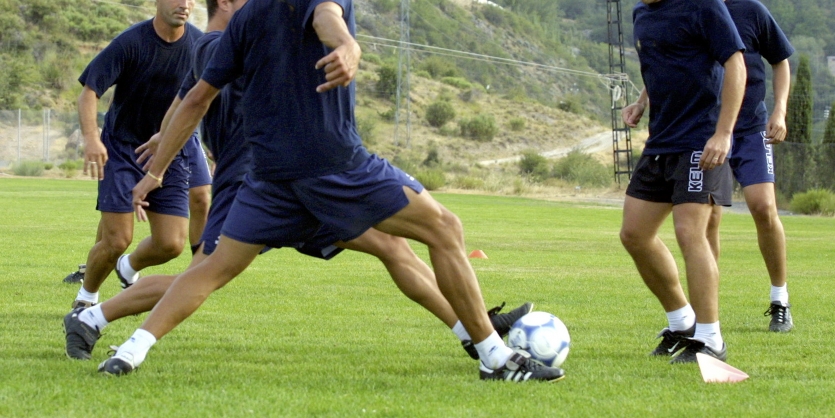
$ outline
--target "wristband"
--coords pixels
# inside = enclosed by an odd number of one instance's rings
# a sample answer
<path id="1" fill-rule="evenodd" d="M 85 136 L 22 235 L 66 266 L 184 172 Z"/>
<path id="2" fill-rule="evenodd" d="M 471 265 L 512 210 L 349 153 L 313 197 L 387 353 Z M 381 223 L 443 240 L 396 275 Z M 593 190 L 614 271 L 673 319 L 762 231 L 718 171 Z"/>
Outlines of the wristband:
<path id="1" fill-rule="evenodd" d="M 149 172 L 146 173 L 147 175 L 161 184 L 162 182 L 162 178 L 156 176 L 149 171 Z"/>

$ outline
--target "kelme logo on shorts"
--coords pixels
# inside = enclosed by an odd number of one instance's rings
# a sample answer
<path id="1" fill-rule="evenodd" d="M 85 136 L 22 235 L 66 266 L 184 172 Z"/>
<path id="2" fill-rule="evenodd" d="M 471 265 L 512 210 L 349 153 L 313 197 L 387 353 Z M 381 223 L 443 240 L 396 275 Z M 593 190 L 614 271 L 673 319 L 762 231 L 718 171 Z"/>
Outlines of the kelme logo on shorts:
<path id="1" fill-rule="evenodd" d="M 690 161 L 691 166 L 690 169 L 688 185 L 688 192 L 701 192 L 703 188 L 703 172 L 698 166 L 702 152 L 700 151 L 695 151 L 691 154 Z"/>

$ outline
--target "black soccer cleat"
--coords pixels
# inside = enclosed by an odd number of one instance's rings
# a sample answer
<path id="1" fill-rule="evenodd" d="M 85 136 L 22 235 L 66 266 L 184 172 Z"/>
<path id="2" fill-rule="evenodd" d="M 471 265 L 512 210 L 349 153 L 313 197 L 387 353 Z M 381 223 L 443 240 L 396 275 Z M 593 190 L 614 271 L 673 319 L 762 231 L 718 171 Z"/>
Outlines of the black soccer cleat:
<path id="1" fill-rule="evenodd" d="M 690 338 L 694 336 L 695 332 L 695 325 L 687 330 L 681 331 L 673 331 L 668 328 L 664 328 L 657 336 L 656 338 L 662 338 L 662 340 L 659 344 L 650 354 L 652 356 L 671 356 L 680 350 L 685 348 L 691 342 Z"/>
<path id="2" fill-rule="evenodd" d="M 671 364 L 678 364 L 697 363 L 697 353 L 708 355 L 724 362 L 727 358 L 726 345 L 723 343 L 722 349 L 718 351 L 711 348 L 703 342 L 698 340 L 690 339 L 688 344 L 684 350 L 670 361 Z"/>
<path id="3" fill-rule="evenodd" d="M 129 374 L 138 369 L 138 366 L 134 366 L 132 359 L 113 356 L 100 363 L 97 370 L 107 376 L 121 376 Z"/>
<path id="4" fill-rule="evenodd" d="M 80 264 L 79 269 L 75 272 L 69 274 L 63 279 L 63 283 L 74 284 L 83 283 L 84 275 L 86 268 L 86 264 Z"/>
<path id="5" fill-rule="evenodd" d="M 488 316 L 494 328 L 502 339 L 505 337 L 514 323 L 523 316 L 532 311 L 533 307 L 533 303 L 527 302 L 515 309 L 505 314 L 498 314 L 506 304 L 504 302 L 500 305 L 488 310 Z M 474 344 L 471 340 L 463 340 L 462 346 L 469 356 L 473 359 L 478 360 L 479 356 Z"/>
<path id="6" fill-rule="evenodd" d="M 488 316 L 494 328 L 502 339 L 508 334 L 508 333 L 515 322 L 519 319 L 533 310 L 533 303 L 527 302 L 515 309 L 505 314 L 498 314 L 505 305 L 506 304 L 503 302 L 501 305 L 488 310 Z"/>
<path id="7" fill-rule="evenodd" d="M 81 308 L 74 309 L 64 317 L 64 328 L 66 340 L 66 345 L 65 352 L 68 358 L 83 360 L 89 360 L 93 349 L 97 341 L 100 337 L 100 332 L 79 320 L 78 315 L 85 309 Z"/>
<path id="8" fill-rule="evenodd" d="M 561 380 L 565 377 L 563 370 L 559 368 L 546 366 L 515 351 L 505 365 L 495 371 L 487 368 L 481 361 L 479 367 L 481 380 L 499 380 L 516 382 L 533 381 L 542 381 L 555 382 Z"/>
<path id="9" fill-rule="evenodd" d="M 139 272 L 135 273 L 130 281 L 120 272 L 119 267 L 121 263 L 121 259 L 130 255 L 126 254 L 119 257 L 116 264 L 115 271 L 118 278 L 120 282 L 122 289 L 126 289 L 133 285 L 139 278 Z"/>
<path id="10" fill-rule="evenodd" d="M 95 305 L 95 303 L 78 299 L 73 302 L 71 306 L 71 310 L 73 310 L 79 308 L 85 309 L 91 307 Z"/>
<path id="11" fill-rule="evenodd" d="M 793 327 L 793 321 L 790 308 L 792 306 L 788 303 L 783 303 L 779 301 L 772 301 L 768 310 L 764 312 L 764 316 L 771 316 L 771 320 L 769 326 L 769 330 L 773 332 L 789 332 Z"/>

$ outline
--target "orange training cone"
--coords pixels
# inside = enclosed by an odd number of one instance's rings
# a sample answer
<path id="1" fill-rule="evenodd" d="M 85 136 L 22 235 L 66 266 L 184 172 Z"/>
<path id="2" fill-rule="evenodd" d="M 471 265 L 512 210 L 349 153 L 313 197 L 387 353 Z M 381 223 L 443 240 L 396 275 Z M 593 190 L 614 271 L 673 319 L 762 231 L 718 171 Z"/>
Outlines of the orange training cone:
<path id="1" fill-rule="evenodd" d="M 479 258 L 486 259 L 488 258 L 485 253 L 481 250 L 474 250 L 469 254 L 469 258 Z"/>
<path id="2" fill-rule="evenodd" d="M 704 381 L 707 383 L 734 383 L 746 380 L 749 376 L 745 373 L 731 366 L 726 363 L 711 356 L 700 353 L 696 354 L 698 364 Z"/>

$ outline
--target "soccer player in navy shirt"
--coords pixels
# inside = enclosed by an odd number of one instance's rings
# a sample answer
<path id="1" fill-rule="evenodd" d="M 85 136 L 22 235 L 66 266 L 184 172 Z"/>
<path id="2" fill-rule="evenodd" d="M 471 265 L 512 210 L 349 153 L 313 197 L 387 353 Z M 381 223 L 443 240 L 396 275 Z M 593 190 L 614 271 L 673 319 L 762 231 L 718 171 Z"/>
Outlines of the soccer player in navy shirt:
<path id="1" fill-rule="evenodd" d="M 735 177 L 742 187 L 746 203 L 755 222 L 760 250 L 770 278 L 771 288 L 769 298 L 770 306 L 764 315 L 771 316 L 769 329 L 774 332 L 789 332 L 793 327 L 787 288 L 786 248 L 784 229 L 777 210 L 774 184 L 775 180 L 772 145 L 782 143 L 787 135 L 785 117 L 791 78 L 789 61 L 794 49 L 781 29 L 764 5 L 756 0 L 726 0 L 725 4 L 738 30 L 746 49 L 744 55 L 747 71 L 747 81 L 744 99 L 734 132 L 733 148 L 729 162 Z M 720 251 L 719 226 L 721 218 L 721 207 L 716 207 L 708 229 L 708 236 L 717 259 Z M 769 116 L 764 100 L 766 92 L 766 74 L 763 58 L 769 63 L 773 71 L 774 108 Z"/>
<path id="2" fill-rule="evenodd" d="M 669 356 L 681 350 L 671 363 L 695 363 L 697 352 L 725 360 L 726 346 L 719 327 L 718 298 L 719 270 L 707 238 L 707 227 L 714 205 L 730 205 L 732 190 L 731 173 L 726 159 L 731 147 L 731 137 L 742 100 L 746 73 L 742 53 L 744 46 L 721 0 L 641 0 L 633 9 L 634 37 L 645 87 L 637 101 L 623 109 L 623 119 L 628 126 L 635 127 L 648 106 L 650 111 L 649 137 L 627 188 L 620 237 L 646 285 L 658 299 L 667 314 L 669 327 L 661 331 L 662 342 L 651 354 Z M 658 237 L 658 230 L 671 212 L 673 216 L 676 238 L 684 258 L 691 306 L 681 286 L 676 263 L 670 251 Z"/>
<path id="3" fill-rule="evenodd" d="M 200 242 L 200 251 L 195 254 L 188 268 L 196 266 L 215 250 L 223 222 L 226 218 L 250 163 L 249 147 L 242 137 L 239 104 L 244 89 L 243 78 L 239 78 L 223 88 L 203 118 L 201 126 L 201 136 L 218 161 L 212 186 L 212 203 L 207 224 Z M 358 238 L 340 245 L 345 248 L 361 251 L 375 256 L 383 262 L 398 286 L 409 298 L 419 303 L 450 327 L 462 342 L 470 355 L 474 355 L 469 345 L 470 339 L 450 305 L 441 293 L 431 269 L 414 253 L 405 239 L 392 236 L 370 228 Z M 65 316 L 66 352 L 69 357 L 83 359 L 89 358 L 102 330 L 111 322 L 124 317 L 150 311 L 163 295 L 176 276 L 153 275 L 144 278 L 128 289 L 105 302 L 79 312 L 73 311 Z M 192 69 L 184 79 L 179 95 L 172 104 L 163 121 L 162 132 L 166 129 L 171 115 L 186 94 L 196 83 L 216 47 L 219 37 L 236 11 L 245 4 L 247 0 L 208 0 L 206 4 L 209 20 L 206 33 L 195 43 Z M 333 245 L 340 239 L 327 228 L 323 228 L 313 238 L 296 248 L 301 252 L 315 257 L 330 259 L 342 250 Z M 507 314 L 492 313 L 491 320 L 502 335 L 506 334 L 513 323 L 531 310 L 532 304 L 525 304 Z M 138 159 L 141 163 L 156 150 L 158 139 L 154 138 L 139 148 L 144 152 Z"/>
<path id="4" fill-rule="evenodd" d="M 122 255 L 133 240 L 133 222 L 131 189 L 145 174 L 136 159 L 134 148 L 145 142 L 159 129 L 165 110 L 175 96 L 185 73 L 189 69 L 192 44 L 203 33 L 186 22 L 194 5 L 194 0 L 158 0 L 155 17 L 131 27 L 118 36 L 94 58 L 78 79 L 84 87 L 78 101 L 80 126 L 85 143 L 85 174 L 88 170 L 99 180 L 97 208 L 101 213 L 97 241 L 88 254 L 83 284 L 72 307 L 89 306 L 98 302 L 98 289 L 114 267 L 124 288 L 130 285 L 139 277 L 137 271 L 145 267 L 164 263 L 180 254 L 188 231 L 189 201 L 189 177 L 188 156 L 181 152 L 167 171 L 165 187 L 150 195 L 151 236 L 143 240 L 129 257 Z M 96 122 L 96 110 L 99 98 L 112 85 L 117 85 L 100 136 Z"/>
<path id="5" fill-rule="evenodd" d="M 357 134 L 354 116 L 354 79 L 361 53 L 354 36 L 353 3 L 349 0 L 250 0 L 231 20 L 211 61 L 197 85 L 185 96 L 164 133 L 148 176 L 136 186 L 134 201 L 138 217 L 144 218 L 145 196 L 160 185 L 157 179 L 185 140 L 186 129 L 194 129 L 220 88 L 243 75 L 246 85 L 242 101 L 245 136 L 252 149 L 252 169 L 245 177 L 226 220 L 216 251 L 199 265 L 179 275 L 138 331 L 99 367 L 102 372 L 119 375 L 131 372 L 142 363 L 152 345 L 197 309 L 211 292 L 223 286 L 245 269 L 265 246 L 278 247 L 290 246 L 313 236 L 323 224 L 334 229 L 342 241 L 350 241 L 372 227 L 387 233 L 420 241 L 428 246 L 438 284 L 474 342 L 480 358 L 480 375 L 484 379 L 556 381 L 563 377 L 563 370 L 544 366 L 517 353 L 506 346 L 489 321 L 476 277 L 466 256 L 460 220 L 431 197 L 418 182 L 384 160 L 368 153 Z"/>

